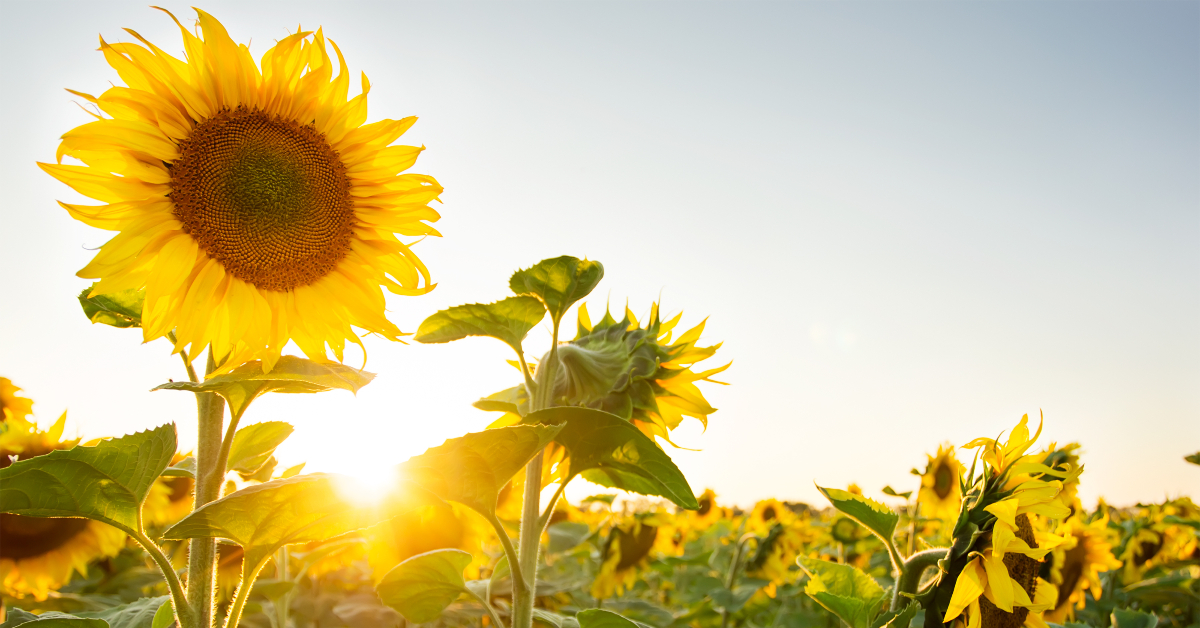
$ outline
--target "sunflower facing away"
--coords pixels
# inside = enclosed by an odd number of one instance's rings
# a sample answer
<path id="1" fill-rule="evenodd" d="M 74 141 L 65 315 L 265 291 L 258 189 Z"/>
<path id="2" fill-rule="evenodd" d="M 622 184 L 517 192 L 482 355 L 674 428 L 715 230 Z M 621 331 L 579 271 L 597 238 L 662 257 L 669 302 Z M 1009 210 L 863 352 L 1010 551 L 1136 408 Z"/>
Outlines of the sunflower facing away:
<path id="1" fill-rule="evenodd" d="M 74 573 L 85 574 L 89 563 L 99 558 L 115 556 L 125 545 L 125 533 L 100 521 L 72 518 L 42 518 L 0 513 L 0 590 L 5 595 L 19 598 L 30 596 L 39 601 L 46 600 L 50 592 L 58 589 L 69 582 Z M 10 414 L 6 430 L 0 433 L 0 469 L 11 464 L 10 456 L 24 460 L 59 449 L 67 449 L 76 445 L 78 440 L 62 440 L 65 423 L 65 414 L 47 431 L 39 430 L 35 424 Z"/>
<path id="2" fill-rule="evenodd" d="M 927 470 L 922 474 L 919 495 L 920 507 L 927 516 L 938 519 L 952 519 L 957 516 L 961 501 L 960 480 L 963 468 L 955 456 L 954 446 L 939 446 L 936 456 L 928 456 Z"/>
<path id="3" fill-rule="evenodd" d="M 299 31 L 278 41 L 255 62 L 248 47 L 234 42 L 220 22 L 199 9 L 196 35 L 180 25 L 186 58 L 175 58 L 131 30 L 126 31 L 143 44 L 100 42 L 100 50 L 125 84 L 95 96 L 72 91 L 99 108 L 98 119 L 67 132 L 59 145 L 56 164 L 38 164 L 49 174 L 103 205 L 62 204 L 73 217 L 95 227 L 118 232 L 78 275 L 99 281 L 92 295 L 144 288 L 143 331 L 146 342 L 175 331 L 175 351 L 190 347 L 192 356 L 208 345 L 226 370 L 258 358 L 269 371 L 290 339 L 311 359 L 327 359 L 327 346 L 340 361 L 347 341 L 362 345 L 353 327 L 396 340 L 402 332 L 385 317 L 382 285 L 398 295 L 420 295 L 433 288 L 427 270 L 402 239 L 439 235 L 428 223 L 440 217 L 429 205 L 443 190 L 429 175 L 397 174 L 412 166 L 423 148 L 391 145 L 415 122 L 415 117 L 366 123 L 369 84 L 364 74 L 361 94 L 349 98 L 350 74 L 336 43 L 337 64 L 330 57 L 323 32 Z M 84 165 L 62 164 L 63 157 L 72 157 Z"/>

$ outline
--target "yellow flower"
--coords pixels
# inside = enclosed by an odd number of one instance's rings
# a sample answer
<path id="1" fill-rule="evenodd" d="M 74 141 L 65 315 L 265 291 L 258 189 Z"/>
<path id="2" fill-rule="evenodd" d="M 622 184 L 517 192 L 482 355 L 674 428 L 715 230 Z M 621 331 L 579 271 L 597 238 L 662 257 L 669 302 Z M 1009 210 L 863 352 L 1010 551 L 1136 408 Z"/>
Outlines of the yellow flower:
<path id="1" fill-rule="evenodd" d="M 374 577 L 378 581 L 397 565 L 413 556 L 438 549 L 459 549 L 474 555 L 474 560 L 467 569 L 467 578 L 478 578 L 480 570 L 490 562 L 481 547 L 494 537 L 494 531 L 481 516 L 457 503 L 423 507 L 407 513 L 368 530 L 364 534 L 367 540 L 367 555 Z"/>
<path id="2" fill-rule="evenodd" d="M 918 496 L 920 507 L 928 517 L 939 519 L 952 519 L 957 516 L 961 503 L 961 490 L 960 481 L 962 473 L 962 467 L 955 455 L 953 446 L 939 446 L 936 456 L 928 456 L 927 468 L 921 478 L 921 485 Z"/>
<path id="3" fill-rule="evenodd" d="M 45 601 L 50 593 L 68 583 L 74 573 L 86 574 L 89 563 L 100 558 L 115 556 L 125 545 L 126 535 L 116 528 L 96 521 L 72 518 L 42 518 L 0 513 L 0 579 L 4 595 L 20 598 L 30 596 L 39 601 Z M 59 449 L 67 449 L 76 445 L 78 440 L 61 440 L 65 422 L 65 414 L 47 431 L 38 430 L 36 425 L 15 414 L 8 413 L 7 429 L 0 433 L 0 469 L 11 465 L 11 456 L 24 460 Z"/>
<path id="4" fill-rule="evenodd" d="M 191 512 L 194 504 L 194 481 L 191 477 L 180 476 L 164 477 L 157 478 L 151 488 L 143 508 L 144 518 L 149 525 L 166 526 L 175 523 Z M 186 458 L 187 454 L 178 453 L 172 458 L 171 465 L 177 464 Z"/>
<path id="5" fill-rule="evenodd" d="M 1200 519 L 1200 513 L 1189 497 L 1182 497 L 1159 504 L 1143 507 L 1134 522 L 1135 532 L 1125 543 L 1119 558 L 1124 562 L 1123 578 L 1126 585 L 1139 581 L 1152 569 L 1163 566 L 1168 566 L 1193 556 L 1200 548 L 1200 538 L 1189 526 L 1167 520 L 1168 516 L 1195 521 Z"/>
<path id="6" fill-rule="evenodd" d="M 1107 529 L 1109 517 L 1103 516 L 1089 524 L 1085 523 L 1080 515 L 1069 517 L 1056 531 L 1064 541 L 1051 552 L 1051 583 L 1055 585 L 1057 592 L 1057 601 L 1053 609 L 1046 612 L 1044 616 L 1047 621 L 1060 624 L 1073 618 L 1075 608 L 1081 609 L 1085 607 L 1087 591 L 1096 599 L 1100 599 L 1102 592 L 1102 585 L 1099 579 L 1099 573 L 1119 568 L 1122 563 L 1113 555 Z M 1082 510 L 1081 505 L 1075 504 L 1077 514 Z"/>
<path id="7" fill-rule="evenodd" d="M 773 498 L 768 498 L 757 502 L 747 517 L 745 524 L 746 531 L 760 536 L 766 536 L 772 527 L 779 523 L 789 525 L 795 521 L 797 517 L 787 505 Z"/>
<path id="8" fill-rule="evenodd" d="M 659 521 L 653 516 L 635 516 L 628 521 L 614 525 L 610 530 L 601 554 L 601 567 L 593 582 L 590 592 L 592 596 L 598 599 L 606 599 L 622 593 L 636 583 L 639 574 L 646 565 L 659 533 Z"/>
<path id="9" fill-rule="evenodd" d="M 11 416 L 19 419 L 23 419 L 32 413 L 32 400 L 15 394 L 23 389 L 14 385 L 8 378 L 0 377 L 0 421 L 5 421 Z"/>
<path id="10" fill-rule="evenodd" d="M 73 217 L 95 227 L 118 232 L 78 275 L 99 280 L 92 295 L 145 288 L 142 328 L 146 342 L 174 331 L 176 352 L 190 346 L 192 356 L 209 345 L 226 370 L 258 358 L 269 371 L 290 340 L 312 359 L 327 359 L 327 347 L 341 361 L 346 343 L 362 344 L 354 327 L 396 340 L 402 332 L 385 317 L 382 286 L 399 295 L 421 295 L 432 288 L 426 268 L 401 239 L 439 235 L 428 223 L 440 217 L 429 205 L 443 190 L 431 176 L 400 173 L 413 165 L 422 148 L 391 145 L 415 122 L 415 117 L 366 123 L 368 82 L 363 75 L 361 95 L 349 98 L 350 74 L 335 43 L 336 63 L 329 56 L 323 31 L 298 31 L 280 40 L 255 63 L 247 46 L 235 43 L 220 22 L 198 8 L 198 34 L 179 25 L 187 60 L 171 56 L 132 30 L 127 31 L 142 44 L 100 42 L 100 50 L 125 83 L 96 96 L 72 92 L 94 104 L 103 115 L 64 134 L 54 164 L 38 164 L 49 174 L 103 205 L 91 206 L 60 203 Z M 75 158 L 84 165 L 62 164 L 62 157 Z"/>

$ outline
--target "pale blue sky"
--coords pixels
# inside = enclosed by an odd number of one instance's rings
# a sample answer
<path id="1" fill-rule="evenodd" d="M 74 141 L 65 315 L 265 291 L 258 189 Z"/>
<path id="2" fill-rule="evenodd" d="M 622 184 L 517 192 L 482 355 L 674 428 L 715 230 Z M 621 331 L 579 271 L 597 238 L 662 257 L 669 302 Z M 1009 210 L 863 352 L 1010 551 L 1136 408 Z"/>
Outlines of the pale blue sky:
<path id="1" fill-rule="evenodd" d="M 766 496 L 820 502 L 812 484 L 912 487 L 911 469 L 942 442 L 997 435 L 1026 413 L 1046 412 L 1048 440 L 1082 442 L 1087 469 L 1081 494 L 1122 504 L 1191 492 L 1200 487 L 1200 469 L 1181 460 L 1200 447 L 1200 4 L 1195 2 L 851 3 L 454 3 L 238 2 L 204 4 L 258 55 L 290 29 L 321 25 L 372 83 L 371 118 L 421 116 L 406 140 L 429 147 L 414 170 L 436 176 L 445 187 L 441 238 L 418 245 L 440 287 L 428 297 L 391 300 L 392 318 L 408 332 L 442 306 L 501 298 L 512 269 L 565 253 L 602 260 L 608 271 L 591 308 L 609 298 L 643 313 L 658 295 L 689 324 L 709 315 L 707 338 L 726 342 L 717 359 L 734 361 L 725 386 L 706 391 L 719 410 L 703 435 L 694 422 L 679 430 L 677 443 L 703 450 L 671 452 L 698 491 L 707 486 L 740 505 Z M 145 391 L 183 372 L 163 341 L 140 347 L 138 333 L 87 325 L 73 298 L 86 283 L 73 275 L 109 236 L 73 221 L 53 202 L 74 194 L 36 169 L 34 160 L 52 160 L 58 135 L 87 120 L 62 87 L 97 93 L 117 78 L 96 51 L 97 35 L 127 41 L 120 27 L 130 26 L 171 52 L 182 50 L 172 23 L 140 2 L 4 2 L 0 166 L 0 372 L 28 390 L 43 422 L 69 407 L 73 429 L 86 436 L 112 435 L 177 420 L 185 442 L 194 441 L 194 403 L 187 394 Z M 290 419 L 298 432 L 280 453 L 286 462 L 308 459 L 313 470 L 360 472 L 397 461 L 491 421 L 468 403 L 516 381 L 501 343 L 477 338 L 450 345 L 404 346 L 368 339 L 369 366 L 380 378 L 360 393 L 267 398 L 245 420 Z M 542 330 L 530 342 L 535 356 L 549 345 Z M 184 18 L 187 4 L 166 4 Z"/>

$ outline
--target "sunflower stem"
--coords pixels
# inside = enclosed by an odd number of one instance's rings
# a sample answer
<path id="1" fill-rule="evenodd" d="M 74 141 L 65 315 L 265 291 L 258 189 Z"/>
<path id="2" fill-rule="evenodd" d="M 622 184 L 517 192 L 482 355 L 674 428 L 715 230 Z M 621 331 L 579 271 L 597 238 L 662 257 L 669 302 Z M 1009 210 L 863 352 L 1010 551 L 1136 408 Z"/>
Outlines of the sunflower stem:
<path id="1" fill-rule="evenodd" d="M 197 384 L 199 380 L 192 363 L 192 359 L 187 352 L 186 349 L 181 349 L 179 353 L 183 362 L 190 381 Z M 174 345 L 178 342 L 174 331 L 167 332 L 167 339 Z"/>
<path id="2" fill-rule="evenodd" d="M 196 453 L 196 471 L 194 511 L 218 498 L 224 477 L 224 469 L 220 462 L 225 403 L 223 399 L 214 393 L 196 393 L 198 413 L 198 433 Z M 187 585 L 187 598 L 194 620 L 193 628 L 211 628 L 214 624 L 216 542 L 215 538 L 193 538 L 190 543 Z M 211 349 L 208 353 L 206 375 L 211 373 L 217 368 Z"/>
<path id="3" fill-rule="evenodd" d="M 177 620 L 181 628 L 194 628 L 194 617 L 189 606 L 186 595 L 179 578 L 174 568 L 159 546 L 143 532 L 139 530 L 133 537 L 149 554 L 161 571 L 168 584 Z"/>
<path id="4" fill-rule="evenodd" d="M 940 560 L 948 555 L 949 549 L 945 548 L 935 548 L 912 554 L 904 563 L 897 578 L 890 607 L 890 611 L 899 611 L 905 597 L 903 593 L 914 594 L 920 583 L 921 577 L 928 568 L 935 567 Z"/>
<path id="5" fill-rule="evenodd" d="M 539 518 L 538 522 L 539 536 L 546 528 L 557 504 L 564 491 L 566 485 L 570 478 L 560 483 L 556 491 L 547 504 L 545 509 Z"/>

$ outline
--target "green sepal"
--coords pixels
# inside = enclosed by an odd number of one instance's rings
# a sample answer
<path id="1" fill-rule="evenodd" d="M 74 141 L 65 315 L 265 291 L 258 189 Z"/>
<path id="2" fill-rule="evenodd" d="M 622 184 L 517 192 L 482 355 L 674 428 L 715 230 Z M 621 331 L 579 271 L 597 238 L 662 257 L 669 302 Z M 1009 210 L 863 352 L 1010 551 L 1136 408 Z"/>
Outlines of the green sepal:
<path id="1" fill-rule="evenodd" d="M 852 628 L 871 628 L 872 622 L 887 599 L 887 594 L 871 576 L 852 566 L 800 556 L 796 563 L 811 577 L 805 588 L 805 593 Z"/>
<path id="2" fill-rule="evenodd" d="M 842 490 L 817 486 L 818 490 L 822 492 L 836 509 L 858 522 L 882 540 L 886 545 L 891 546 L 892 538 L 899 520 L 899 516 L 887 506 L 874 500 Z"/>
<path id="3" fill-rule="evenodd" d="M 284 442 L 295 429 L 290 424 L 280 421 L 269 421 L 241 427 L 235 434 L 229 453 L 227 469 L 243 474 L 253 474 L 264 466 L 272 456 L 276 448 Z"/>
<path id="4" fill-rule="evenodd" d="M 180 390 L 198 393 L 215 393 L 224 398 L 229 405 L 231 414 L 239 418 L 251 402 L 259 396 L 270 392 L 291 393 L 315 393 L 335 389 L 347 390 L 355 393 L 375 377 L 372 373 L 351 368 L 341 364 L 317 362 L 293 356 L 282 356 L 269 373 L 264 373 L 261 361 L 252 361 L 238 367 L 229 373 L 212 377 L 200 383 L 188 382 L 172 382 L 158 386 L 151 390 Z"/>
<path id="5" fill-rule="evenodd" d="M 176 450 L 175 424 L 167 424 L 154 429 L 103 441 L 94 446 L 58 450 L 14 463 L 0 470 L 0 512 L 37 517 L 83 517 L 108 523 L 132 535 L 141 534 L 140 509 L 152 485 L 168 465 Z"/>
<path id="6" fill-rule="evenodd" d="M 375 588 L 383 602 L 397 611 L 408 621 L 414 623 L 425 623 L 437 619 L 445 609 L 463 593 L 468 592 L 463 572 L 473 559 L 470 553 L 456 549 L 440 549 L 417 555 L 402 562 L 386 574 Z"/>
<path id="7" fill-rule="evenodd" d="M 570 457 L 569 476 L 580 475 L 593 483 L 646 495 L 665 497 L 681 508 L 695 510 L 700 507 L 683 474 L 662 448 L 630 422 L 610 413 L 589 408 L 562 406 L 534 412 L 525 417 L 525 422 L 564 426 L 554 440 L 567 448 Z"/>
<path id="8" fill-rule="evenodd" d="M 602 264 L 596 261 L 582 260 L 569 255 L 544 260 L 527 269 L 517 271 L 511 276 L 509 285 L 514 294 L 535 296 L 544 304 L 556 325 L 572 305 L 590 294 L 603 277 L 604 272 Z"/>
<path id="9" fill-rule="evenodd" d="M 79 294 L 78 299 L 85 315 L 93 324 L 100 323 L 119 328 L 134 328 L 141 327 L 141 320 L 145 294 L 144 290 L 127 290 L 109 294 L 89 296 L 97 284 L 87 287 Z"/>
<path id="10" fill-rule="evenodd" d="M 544 318 L 546 309 L 537 298 L 517 296 L 488 304 L 466 304 L 442 310 L 426 318 L 419 327 L 414 339 L 422 343 L 445 343 L 471 336 L 482 336 L 496 338 L 507 344 L 520 354 L 522 350 L 522 343 L 528 332 Z"/>

